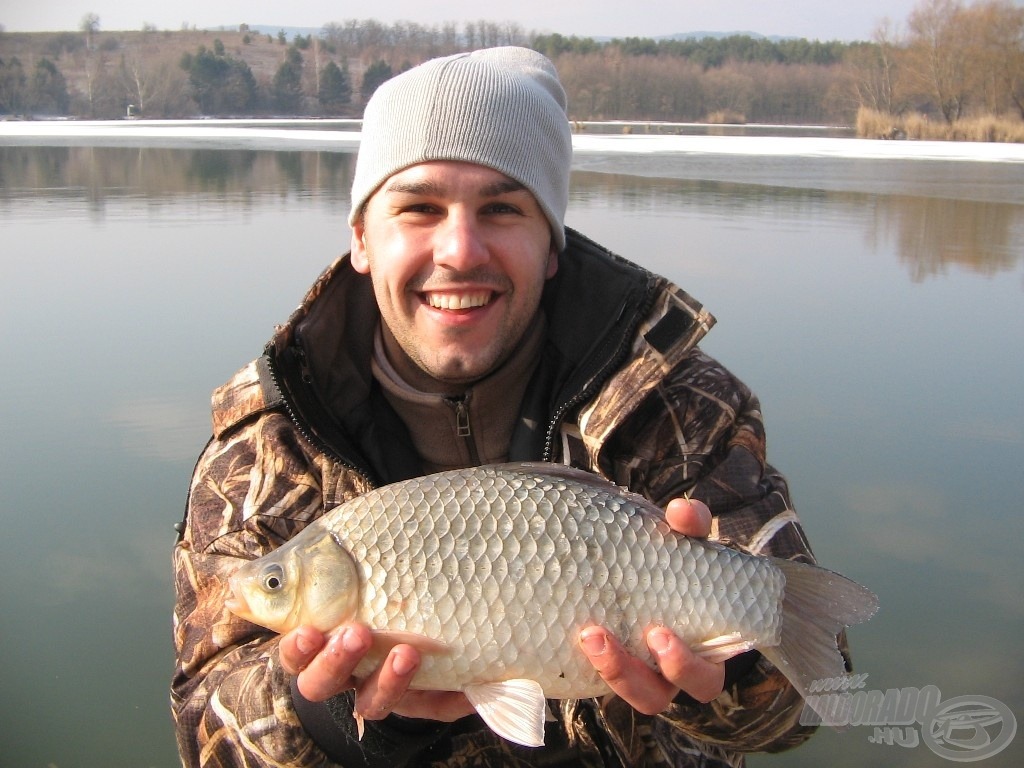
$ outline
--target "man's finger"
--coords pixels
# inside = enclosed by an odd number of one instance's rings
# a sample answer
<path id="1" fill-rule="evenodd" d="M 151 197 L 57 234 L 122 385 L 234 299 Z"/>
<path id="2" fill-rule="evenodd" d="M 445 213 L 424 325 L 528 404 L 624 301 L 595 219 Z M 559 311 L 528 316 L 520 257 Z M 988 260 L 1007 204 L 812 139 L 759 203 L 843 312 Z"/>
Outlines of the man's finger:
<path id="1" fill-rule="evenodd" d="M 684 535 L 699 538 L 705 538 L 710 535 L 712 517 L 709 508 L 701 501 L 693 499 L 678 498 L 672 500 L 667 506 L 665 512 L 666 520 L 675 531 Z"/>
<path id="2" fill-rule="evenodd" d="M 635 709 L 645 714 L 654 715 L 666 709 L 678 691 L 676 687 L 657 672 L 651 669 L 643 662 L 628 653 L 614 637 L 600 627 L 588 627 L 581 632 L 580 645 L 594 667 L 612 690 Z"/>
<path id="3" fill-rule="evenodd" d="M 710 662 L 696 655 L 670 631 L 662 627 L 657 627 L 650 630 L 647 636 L 647 644 L 657 660 L 661 674 L 671 683 L 697 700 L 705 703 L 714 699 L 722 692 L 724 681 L 724 665 Z"/>
<path id="4" fill-rule="evenodd" d="M 390 653 L 383 663 L 357 689 L 355 707 L 356 714 L 370 720 L 382 719 L 387 716 L 406 692 L 409 684 L 420 664 L 420 655 L 416 649 L 407 645 L 397 645 Z"/>
<path id="5" fill-rule="evenodd" d="M 282 636 L 279 646 L 279 654 L 282 665 L 289 674 L 296 675 L 306 667 L 323 647 L 327 639 L 319 630 L 309 626 L 302 626 Z"/>
<path id="6" fill-rule="evenodd" d="M 353 683 L 351 676 L 356 667 L 371 645 L 371 637 L 368 629 L 360 625 L 349 625 L 334 634 L 323 648 L 298 675 L 297 682 L 300 693 L 310 701 L 322 701 L 352 687 Z"/>

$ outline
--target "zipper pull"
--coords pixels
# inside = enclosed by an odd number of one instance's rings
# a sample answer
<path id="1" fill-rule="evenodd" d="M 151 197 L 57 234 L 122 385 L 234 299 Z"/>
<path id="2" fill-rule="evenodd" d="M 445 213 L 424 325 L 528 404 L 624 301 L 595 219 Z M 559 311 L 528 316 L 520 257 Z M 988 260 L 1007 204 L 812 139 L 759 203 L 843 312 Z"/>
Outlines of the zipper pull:
<path id="1" fill-rule="evenodd" d="M 468 392 L 460 397 L 449 397 L 444 400 L 455 410 L 456 424 L 456 435 L 464 444 L 470 463 L 475 466 L 480 464 L 480 457 L 473 436 L 470 422 L 469 401 L 472 393 Z"/>
<path id="2" fill-rule="evenodd" d="M 467 438 L 471 436 L 469 413 L 465 397 L 455 400 L 454 401 L 456 413 L 456 422 L 457 436 L 463 438 Z"/>
<path id="3" fill-rule="evenodd" d="M 295 338 L 291 347 L 293 355 L 298 363 L 300 371 L 300 377 L 303 382 L 307 384 L 311 383 L 313 379 L 304 347 L 301 339 L 297 332 Z"/>

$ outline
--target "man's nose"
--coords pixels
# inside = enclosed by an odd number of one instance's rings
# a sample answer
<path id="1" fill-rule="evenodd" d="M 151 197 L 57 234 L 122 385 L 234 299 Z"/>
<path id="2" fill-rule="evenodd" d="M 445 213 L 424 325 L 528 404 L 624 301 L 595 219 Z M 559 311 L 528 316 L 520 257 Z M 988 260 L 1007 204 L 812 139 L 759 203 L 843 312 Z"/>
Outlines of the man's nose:
<path id="1" fill-rule="evenodd" d="M 480 226 L 473 216 L 458 210 L 450 210 L 435 233 L 434 256 L 435 263 L 457 271 L 467 271 L 489 260 L 489 253 L 484 241 Z"/>

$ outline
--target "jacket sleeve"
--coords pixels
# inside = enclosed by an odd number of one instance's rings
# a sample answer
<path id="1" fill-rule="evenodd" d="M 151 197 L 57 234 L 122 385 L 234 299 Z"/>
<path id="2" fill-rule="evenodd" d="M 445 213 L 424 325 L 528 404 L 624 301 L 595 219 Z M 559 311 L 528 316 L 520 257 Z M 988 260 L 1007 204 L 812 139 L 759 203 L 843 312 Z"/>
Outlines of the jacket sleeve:
<path id="1" fill-rule="evenodd" d="M 606 467 L 621 482 L 660 505 L 685 494 L 705 502 L 714 514 L 711 538 L 748 552 L 814 563 L 813 554 L 793 507 L 785 478 L 767 462 L 764 426 L 758 400 L 743 384 L 714 360 L 695 348 L 656 389 L 608 448 L 614 466 Z M 673 753 L 689 740 L 700 743 L 702 751 L 728 761 L 728 754 L 757 751 L 777 752 L 803 743 L 815 730 L 798 723 L 804 700 L 786 678 L 760 654 L 751 653 L 741 660 L 742 675 L 729 675 L 724 693 L 707 705 L 682 696 L 652 724 L 652 735 L 664 752 Z M 607 711 L 610 724 L 628 715 Z"/>
<path id="2" fill-rule="evenodd" d="M 174 640 L 177 658 L 172 687 L 172 708 L 180 753 L 185 766 L 321 766 L 329 763 L 304 730 L 292 705 L 289 675 L 279 665 L 276 636 L 234 616 L 225 607 L 227 577 L 238 564 L 238 558 L 255 559 L 278 546 L 323 512 L 322 474 L 283 416 L 270 412 L 243 423 L 210 442 L 198 462 L 190 488 L 185 529 L 173 552 L 175 585 Z"/>

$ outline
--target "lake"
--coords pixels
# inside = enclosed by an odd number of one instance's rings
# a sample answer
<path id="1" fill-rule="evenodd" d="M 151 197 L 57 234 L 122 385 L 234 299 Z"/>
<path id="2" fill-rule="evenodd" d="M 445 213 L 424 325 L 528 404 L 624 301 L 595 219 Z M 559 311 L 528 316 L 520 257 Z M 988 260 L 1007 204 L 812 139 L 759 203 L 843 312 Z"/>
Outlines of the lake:
<path id="1" fill-rule="evenodd" d="M 830 139 L 827 152 L 758 149 L 740 137 L 716 137 L 714 148 L 633 151 L 618 145 L 580 145 L 567 223 L 632 260 L 667 275 L 705 303 L 720 321 L 703 344 L 760 394 L 768 429 L 770 458 L 790 479 L 797 505 L 820 562 L 865 584 L 880 595 L 880 614 L 849 632 L 857 671 L 868 675 L 862 689 L 900 697 L 934 685 L 944 702 L 995 706 L 995 723 L 960 730 L 958 759 L 982 754 L 981 738 L 1005 739 L 1010 720 L 1024 718 L 1024 599 L 1024 469 L 1024 158 L 941 157 L 907 143 L 883 156 L 866 156 L 855 140 Z M 193 463 L 207 438 L 209 392 L 255 355 L 323 267 L 348 247 L 347 208 L 354 142 L 291 144 L 255 127 L 244 137 L 43 138 L 0 136 L 0 333 L 3 355 L 0 575 L 2 681 L 0 736 L 4 766 L 177 766 L 168 702 L 171 667 L 171 550 Z M 826 728 L 794 753 L 750 758 L 750 766 L 932 766 L 946 763 L 919 723 L 895 728 L 856 724 L 842 733 Z M 1024 758 L 1024 735 L 982 764 L 1017 767 Z"/>

